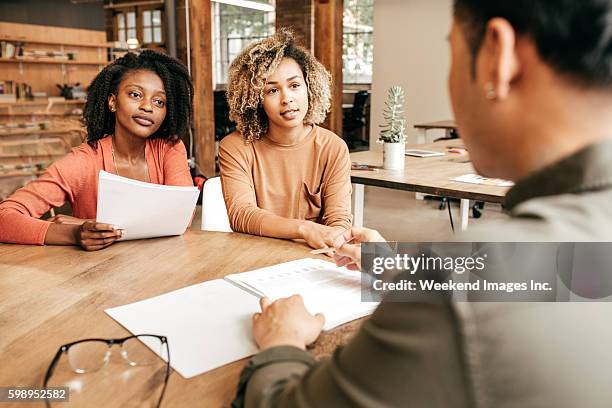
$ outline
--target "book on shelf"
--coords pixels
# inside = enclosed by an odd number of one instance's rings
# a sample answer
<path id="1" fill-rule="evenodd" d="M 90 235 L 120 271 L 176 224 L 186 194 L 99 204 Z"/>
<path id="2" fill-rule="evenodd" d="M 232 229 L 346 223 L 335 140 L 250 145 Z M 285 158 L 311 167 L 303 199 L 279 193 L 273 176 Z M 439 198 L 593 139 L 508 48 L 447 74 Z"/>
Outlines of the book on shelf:
<path id="1" fill-rule="evenodd" d="M 17 101 L 16 95 L 14 94 L 0 94 L 0 103 L 4 103 L 2 104 L 9 103 L 16 103 Z"/>
<path id="2" fill-rule="evenodd" d="M 0 58 L 7 59 L 15 57 L 16 53 L 16 48 L 14 44 L 6 41 L 1 41 L 0 44 Z"/>
<path id="3" fill-rule="evenodd" d="M 0 80 L 0 94 L 15 94 L 15 85 L 14 81 L 10 80 Z"/>

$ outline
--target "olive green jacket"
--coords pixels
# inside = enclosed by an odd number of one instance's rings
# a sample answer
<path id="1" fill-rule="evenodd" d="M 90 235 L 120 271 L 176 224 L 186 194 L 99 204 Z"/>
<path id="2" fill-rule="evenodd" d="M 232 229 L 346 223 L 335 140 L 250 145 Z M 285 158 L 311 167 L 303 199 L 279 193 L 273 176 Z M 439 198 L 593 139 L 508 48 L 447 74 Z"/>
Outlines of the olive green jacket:
<path id="1" fill-rule="evenodd" d="M 612 407 L 612 308 L 603 303 L 453 303 L 433 294 L 431 300 L 418 303 L 383 302 L 347 346 L 337 350 L 331 359 L 316 363 L 308 352 L 291 347 L 277 347 L 266 350 L 253 357 L 243 372 L 234 405 L 250 407 L 600 407 Z M 554 241 L 612 241 L 612 141 L 607 141 L 589 147 L 517 183 L 507 194 L 506 207 L 512 216 L 507 221 L 472 229 L 460 239 L 470 241 Z"/>

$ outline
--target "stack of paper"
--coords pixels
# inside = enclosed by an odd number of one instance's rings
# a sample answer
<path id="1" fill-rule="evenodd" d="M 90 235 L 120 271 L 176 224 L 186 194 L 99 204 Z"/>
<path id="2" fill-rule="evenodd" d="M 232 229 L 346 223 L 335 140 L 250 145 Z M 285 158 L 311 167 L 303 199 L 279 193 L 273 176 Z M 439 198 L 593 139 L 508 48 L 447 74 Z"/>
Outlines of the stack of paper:
<path id="1" fill-rule="evenodd" d="M 261 297 L 264 296 L 273 301 L 277 299 L 297 294 L 302 296 L 307 309 L 312 314 L 321 313 L 325 314 L 325 331 L 347 322 L 370 314 L 376 308 L 377 302 L 361 302 L 361 272 L 351 271 L 345 268 L 340 268 L 329 262 L 317 259 L 302 259 L 294 261 L 239 274 L 228 275 L 224 278 Z"/>
<path id="2" fill-rule="evenodd" d="M 479 184 L 492 186 L 507 187 L 511 187 L 515 184 L 511 181 L 500 179 L 492 178 L 488 178 L 475 174 L 467 174 L 462 176 L 456 177 L 450 180 L 466 183 L 475 184 Z"/>
<path id="3" fill-rule="evenodd" d="M 361 302 L 360 273 L 337 267 L 332 263 L 316 259 L 302 259 L 244 273 L 229 275 L 224 279 L 205 282 L 142 301 L 106 310 L 106 313 L 134 334 L 154 334 L 167 336 L 169 342 L 171 366 L 186 379 L 251 355 L 257 351 L 251 332 L 252 315 L 259 310 L 258 297 L 264 295 L 272 300 L 300 293 L 304 298 L 307 309 L 312 313 L 324 313 L 326 330 L 371 313 L 378 304 L 371 302 Z"/>
<path id="4" fill-rule="evenodd" d="M 107 309 L 106 313 L 134 334 L 152 334 L 167 336 L 170 353 L 171 366 L 185 378 L 189 378 L 253 354 L 258 350 L 251 333 L 252 315 L 260 310 L 258 301 L 256 297 L 223 280 L 218 279 L 194 285 L 142 301 L 115 308 Z M 151 349 L 159 355 L 159 350 Z"/>
<path id="5" fill-rule="evenodd" d="M 177 235 L 183 234 L 191 222 L 199 192 L 197 187 L 168 186 L 143 182 L 115 175 L 104 171 L 100 170 L 96 222 L 111 224 L 117 226 L 123 230 L 122 240 L 128 240 Z"/>

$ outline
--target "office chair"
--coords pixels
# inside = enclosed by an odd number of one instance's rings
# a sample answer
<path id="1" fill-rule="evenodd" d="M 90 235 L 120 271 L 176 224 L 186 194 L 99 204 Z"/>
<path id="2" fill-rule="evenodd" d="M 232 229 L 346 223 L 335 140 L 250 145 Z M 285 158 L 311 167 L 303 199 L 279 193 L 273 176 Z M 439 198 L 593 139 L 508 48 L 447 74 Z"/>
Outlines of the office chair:
<path id="1" fill-rule="evenodd" d="M 202 198 L 202 208 L 201 229 L 207 231 L 232 232 L 223 195 L 220 177 L 215 177 L 207 180 L 204 184 Z"/>
<path id="2" fill-rule="evenodd" d="M 357 131 L 365 127 L 366 123 L 365 111 L 367 102 L 369 95 L 368 91 L 362 90 L 355 93 L 353 105 L 350 111 L 343 115 L 343 136 L 350 149 L 354 148 L 357 141 Z"/>
<path id="3" fill-rule="evenodd" d="M 222 90 L 214 91 L 214 107 L 215 129 L 215 140 L 219 142 L 222 138 L 236 130 L 236 124 L 229 119 L 229 106 L 226 97 L 226 91 Z"/>

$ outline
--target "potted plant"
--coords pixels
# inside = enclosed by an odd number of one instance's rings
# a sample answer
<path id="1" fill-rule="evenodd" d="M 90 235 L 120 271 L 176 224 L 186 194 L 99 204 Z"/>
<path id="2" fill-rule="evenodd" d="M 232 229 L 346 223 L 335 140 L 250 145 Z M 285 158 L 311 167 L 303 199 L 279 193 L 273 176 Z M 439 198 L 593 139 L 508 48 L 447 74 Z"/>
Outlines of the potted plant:
<path id="1" fill-rule="evenodd" d="M 378 141 L 379 143 L 383 143 L 383 169 L 395 170 L 404 169 L 405 145 L 406 140 L 405 129 L 406 120 L 403 116 L 404 92 L 400 86 L 392 86 L 388 92 L 388 98 L 385 103 L 386 107 L 383 113 L 383 117 L 386 123 L 380 127 L 382 127 Z"/>

